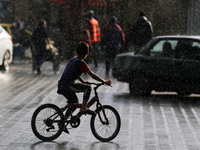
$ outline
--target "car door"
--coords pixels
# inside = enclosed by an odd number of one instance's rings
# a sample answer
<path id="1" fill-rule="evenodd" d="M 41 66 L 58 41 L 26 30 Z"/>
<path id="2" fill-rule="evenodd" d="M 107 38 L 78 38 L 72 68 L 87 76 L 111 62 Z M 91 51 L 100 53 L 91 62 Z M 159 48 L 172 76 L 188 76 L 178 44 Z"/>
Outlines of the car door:
<path id="1" fill-rule="evenodd" d="M 176 46 L 177 42 L 177 40 L 169 39 L 162 39 L 153 45 L 149 50 L 149 56 L 143 61 L 146 61 L 147 68 L 146 73 L 146 75 L 152 78 L 157 79 L 166 80 L 164 79 L 172 78 L 172 76 L 174 72 L 173 64 L 174 50 Z M 168 54 L 166 54 L 164 47 L 164 45 L 167 43 L 171 45 L 170 47 L 169 45 L 170 49 L 168 52 Z"/>
<path id="2" fill-rule="evenodd" d="M 5 51 L 5 39 L 3 29 L 1 25 L 0 27 L 0 65 L 1 65 L 4 57 Z"/>
<path id="3" fill-rule="evenodd" d="M 189 82 L 193 81 L 196 82 L 200 82 L 200 75 L 199 77 L 200 71 L 200 45 L 199 41 L 197 41 L 189 39 L 184 39 L 180 40 L 177 46 L 176 53 L 176 58 L 174 61 L 174 70 L 175 68 L 174 78 L 176 78 L 184 82 L 190 81 Z"/>

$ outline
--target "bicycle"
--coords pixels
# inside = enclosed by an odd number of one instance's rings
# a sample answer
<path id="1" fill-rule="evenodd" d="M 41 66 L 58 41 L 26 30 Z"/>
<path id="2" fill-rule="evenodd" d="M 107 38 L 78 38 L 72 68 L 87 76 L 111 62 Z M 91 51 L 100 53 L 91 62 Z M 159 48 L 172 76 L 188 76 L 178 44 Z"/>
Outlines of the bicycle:
<path id="1" fill-rule="evenodd" d="M 65 107 L 60 108 L 57 106 L 53 104 L 44 104 L 38 107 L 33 114 L 31 121 L 31 124 L 32 130 L 36 137 L 44 141 L 50 141 L 54 140 L 60 136 L 63 130 L 63 128 L 67 128 L 70 124 L 71 126 L 72 127 L 67 129 L 71 129 L 76 128 L 80 125 L 81 121 L 80 118 L 85 113 L 80 113 L 80 111 L 75 115 L 71 112 L 70 116 L 67 120 L 65 119 L 64 118 L 64 112 L 69 108 L 81 108 L 82 104 L 76 103 L 69 104 L 67 103 Z M 96 101 L 96 109 L 93 114 L 88 113 L 91 115 L 90 125 L 92 133 L 97 139 L 103 142 L 108 142 L 114 139 L 118 134 L 120 130 L 121 125 L 121 121 L 120 116 L 116 109 L 113 107 L 109 105 L 102 105 L 99 100 L 97 89 L 105 83 L 90 83 L 97 86 L 93 87 L 95 96 L 88 101 L 87 107 L 90 108 Z M 85 115 L 87 114 L 86 112 Z"/>

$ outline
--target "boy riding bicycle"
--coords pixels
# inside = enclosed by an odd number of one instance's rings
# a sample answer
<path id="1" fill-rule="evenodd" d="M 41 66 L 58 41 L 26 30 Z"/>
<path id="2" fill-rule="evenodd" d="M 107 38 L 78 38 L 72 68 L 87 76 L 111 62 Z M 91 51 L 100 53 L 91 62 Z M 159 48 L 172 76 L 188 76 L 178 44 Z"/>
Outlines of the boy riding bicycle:
<path id="1" fill-rule="evenodd" d="M 68 63 L 59 81 L 58 82 L 58 90 L 57 92 L 65 97 L 68 101 L 68 103 L 78 103 L 78 99 L 75 93 L 83 92 L 84 93 L 83 97 L 83 101 L 82 106 L 80 110 L 80 113 L 88 113 L 90 114 L 95 113 L 87 108 L 87 103 L 89 99 L 91 90 L 90 82 L 86 81 L 85 81 L 81 78 L 81 74 L 84 73 L 88 73 L 92 78 L 105 84 L 109 85 L 113 82 L 110 80 L 105 80 L 100 77 L 91 71 L 89 67 L 85 61 L 84 60 L 87 56 L 89 53 L 89 48 L 88 44 L 81 42 L 78 45 L 76 50 L 77 56 L 71 59 Z M 68 109 L 65 115 L 65 118 L 66 120 L 69 116 L 71 111 L 76 111 L 74 110 L 70 110 Z M 74 82 L 78 79 L 81 83 L 76 83 Z"/>

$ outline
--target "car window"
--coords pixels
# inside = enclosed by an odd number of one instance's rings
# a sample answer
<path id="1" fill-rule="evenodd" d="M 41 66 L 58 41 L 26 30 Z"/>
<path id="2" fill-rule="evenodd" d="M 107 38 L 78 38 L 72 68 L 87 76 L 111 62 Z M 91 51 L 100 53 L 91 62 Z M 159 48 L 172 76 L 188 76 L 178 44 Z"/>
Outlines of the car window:
<path id="1" fill-rule="evenodd" d="M 192 50 L 191 54 L 190 59 L 200 60 L 200 43 L 198 42 L 193 42 L 192 46 Z"/>
<path id="2" fill-rule="evenodd" d="M 174 51 L 177 45 L 178 41 L 179 40 L 162 40 L 158 42 L 157 42 L 150 51 L 150 56 L 155 57 L 173 57 L 174 55 Z"/>
<path id="3" fill-rule="evenodd" d="M 177 58 L 184 59 L 196 59 L 196 56 L 199 55 L 200 55 L 200 43 L 196 41 L 193 40 L 183 39 L 182 40 L 181 39 L 177 45 L 175 57 Z"/>

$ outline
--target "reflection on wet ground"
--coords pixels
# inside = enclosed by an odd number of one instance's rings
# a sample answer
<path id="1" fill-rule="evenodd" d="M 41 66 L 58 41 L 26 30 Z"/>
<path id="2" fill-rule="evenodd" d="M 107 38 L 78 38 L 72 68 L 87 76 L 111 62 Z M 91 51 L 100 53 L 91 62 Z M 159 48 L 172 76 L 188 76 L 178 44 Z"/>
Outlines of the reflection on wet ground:
<path id="1" fill-rule="evenodd" d="M 178 96 L 175 92 L 171 93 L 167 92 L 153 92 L 153 94 L 149 96 L 138 96 L 132 95 L 128 93 L 118 94 L 114 94 L 113 96 L 115 100 L 115 101 L 119 101 L 121 103 L 127 104 L 127 102 L 136 103 L 142 103 L 147 105 L 151 103 L 151 104 L 156 105 L 162 104 L 163 105 L 170 105 L 178 103 L 176 104 L 188 105 L 196 107 L 199 107 L 200 105 L 200 95 L 196 94 L 192 94 L 188 96 Z"/>

